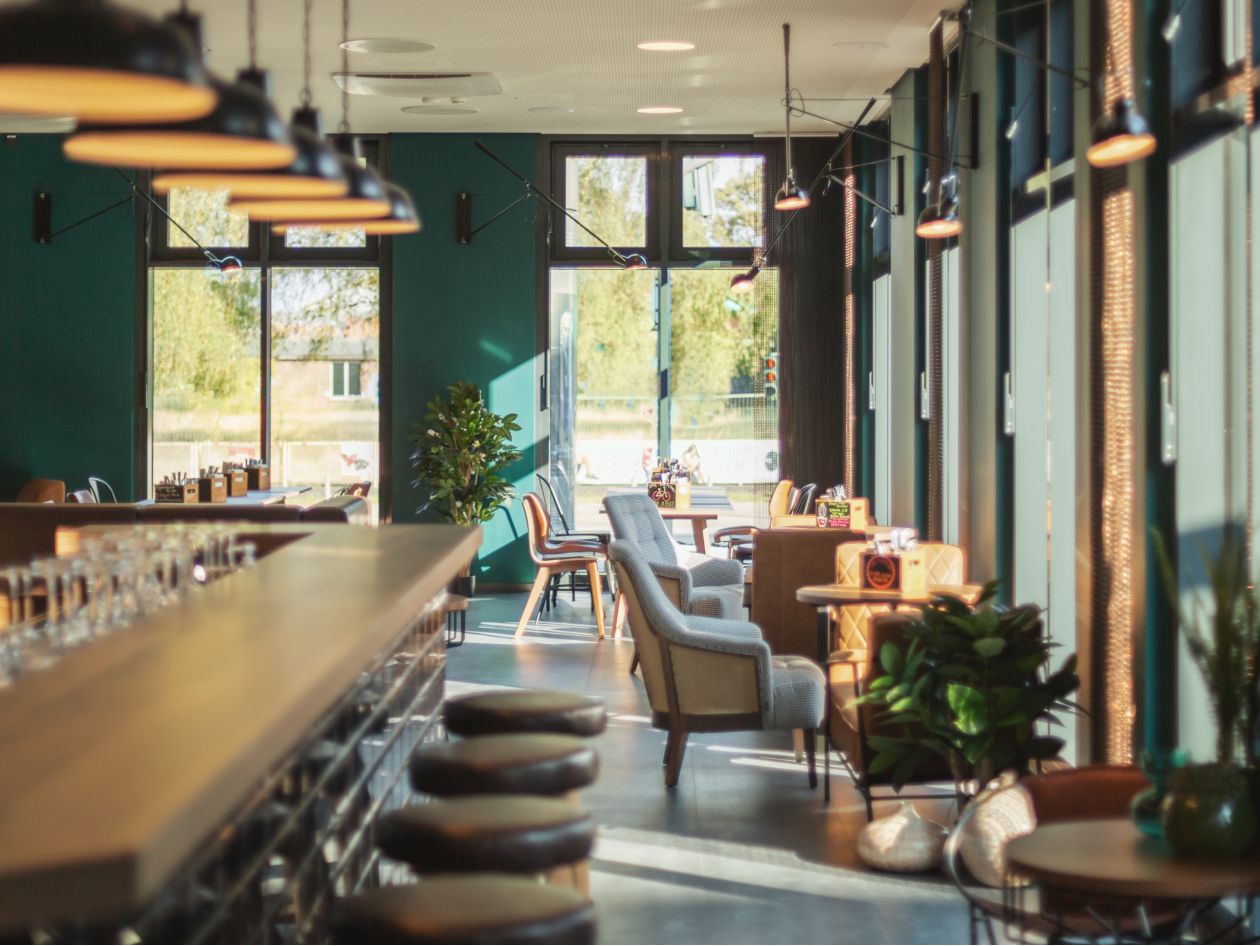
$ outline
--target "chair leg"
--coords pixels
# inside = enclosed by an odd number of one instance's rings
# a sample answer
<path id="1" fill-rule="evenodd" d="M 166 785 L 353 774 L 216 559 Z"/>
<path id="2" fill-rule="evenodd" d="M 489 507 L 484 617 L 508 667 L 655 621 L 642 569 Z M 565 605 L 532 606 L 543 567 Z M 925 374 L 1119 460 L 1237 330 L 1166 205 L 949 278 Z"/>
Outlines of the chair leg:
<path id="1" fill-rule="evenodd" d="M 603 639 L 605 635 L 605 624 L 601 585 L 597 561 L 591 561 L 586 567 L 589 579 L 597 626 L 599 639 Z"/>
<path id="2" fill-rule="evenodd" d="M 611 634 L 615 639 L 621 637 L 621 631 L 625 618 L 626 601 L 624 593 L 618 588 L 614 595 L 614 604 Z"/>
<path id="3" fill-rule="evenodd" d="M 794 761 L 799 763 L 805 759 L 804 730 L 796 729 L 792 731 L 793 743 Z"/>
<path id="4" fill-rule="evenodd" d="M 630 666 L 629 671 L 630 675 L 634 675 L 640 663 L 639 653 L 636 646 Z"/>
<path id="5" fill-rule="evenodd" d="M 817 743 L 817 731 L 814 729 L 806 729 L 804 732 L 805 746 L 808 763 L 808 771 L 809 787 L 814 790 L 817 786 L 816 751 Z"/>
<path id="6" fill-rule="evenodd" d="M 667 754 L 665 778 L 665 787 L 676 787 L 679 778 L 687 742 L 687 733 L 684 731 L 670 732 L 670 740 L 667 744 Z"/>
<path id="7" fill-rule="evenodd" d="M 548 585 L 551 575 L 550 569 L 540 567 L 514 634 L 515 638 L 522 636 L 535 608 Z"/>

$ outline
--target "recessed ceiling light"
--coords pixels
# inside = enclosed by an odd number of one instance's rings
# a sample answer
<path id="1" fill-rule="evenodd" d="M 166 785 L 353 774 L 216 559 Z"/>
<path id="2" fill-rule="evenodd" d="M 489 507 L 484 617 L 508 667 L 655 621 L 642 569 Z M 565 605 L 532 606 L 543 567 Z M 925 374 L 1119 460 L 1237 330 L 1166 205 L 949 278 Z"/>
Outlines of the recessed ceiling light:
<path id="1" fill-rule="evenodd" d="M 682 107 L 668 106 L 645 106 L 637 109 L 637 113 L 651 115 L 660 115 L 677 114 L 683 111 Z"/>
<path id="2" fill-rule="evenodd" d="M 637 44 L 637 48 L 646 51 L 674 52 L 681 51 L 688 51 L 695 48 L 695 44 L 686 41 L 672 40 L 658 40 L 654 41 L 647 41 Z"/>
<path id="3" fill-rule="evenodd" d="M 538 106 L 529 107 L 528 111 L 532 113 L 572 113 L 576 110 L 572 107 L 553 105 L 542 105 Z"/>
<path id="4" fill-rule="evenodd" d="M 363 53 L 389 54 L 422 53 L 432 51 L 435 47 L 431 44 L 423 42 L 398 38 L 380 37 L 353 39 L 340 44 L 340 46 L 350 52 Z"/>
<path id="5" fill-rule="evenodd" d="M 474 108 L 450 105 L 416 105 L 403 107 L 401 111 L 408 114 L 425 115 L 454 116 L 473 115 L 479 111 Z"/>

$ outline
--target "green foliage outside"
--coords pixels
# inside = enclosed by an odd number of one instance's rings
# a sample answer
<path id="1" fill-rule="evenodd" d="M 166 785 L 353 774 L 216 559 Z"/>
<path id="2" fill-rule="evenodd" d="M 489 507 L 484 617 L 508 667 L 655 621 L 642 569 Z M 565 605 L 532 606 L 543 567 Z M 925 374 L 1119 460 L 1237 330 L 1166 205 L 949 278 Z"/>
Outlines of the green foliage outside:
<path id="1" fill-rule="evenodd" d="M 520 430 L 516 414 L 499 415 L 488 409 L 478 385 L 468 381 L 460 381 L 448 386 L 448 398 L 437 397 L 428 403 L 424 422 L 413 425 L 411 462 L 418 475 L 412 486 L 428 491 L 428 501 L 416 511 L 433 510 L 443 518 L 458 525 L 469 526 L 489 522 L 515 492 L 503 473 L 523 455 L 512 445 L 512 434 Z"/>
<path id="2" fill-rule="evenodd" d="M 1055 758 L 1064 740 L 1037 732 L 1038 723 L 1061 721 L 1055 713 L 1077 710 L 1069 698 L 1079 685 L 1074 654 L 1068 656 L 1056 672 L 1047 670 L 1052 646 L 1041 631 L 1038 611 L 1028 607 L 997 612 L 992 606 L 999 582 L 987 584 L 975 609 L 953 597 L 940 596 L 905 631 L 906 647 L 887 641 L 878 656 L 883 673 L 855 703 L 876 707 L 879 731 L 867 737 L 876 754 L 868 770 L 873 774 L 888 772 L 898 791 L 934 756 L 946 760 L 962 795 L 973 782 L 978 789 L 1006 768 L 1027 775 L 1032 762 Z"/>

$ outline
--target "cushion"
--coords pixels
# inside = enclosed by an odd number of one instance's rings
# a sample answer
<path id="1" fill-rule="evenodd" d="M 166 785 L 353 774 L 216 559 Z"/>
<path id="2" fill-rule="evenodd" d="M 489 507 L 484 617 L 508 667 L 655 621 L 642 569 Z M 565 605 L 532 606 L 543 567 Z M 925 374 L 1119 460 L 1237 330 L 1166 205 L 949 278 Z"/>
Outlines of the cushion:
<path id="1" fill-rule="evenodd" d="M 593 818 L 570 801 L 532 796 L 504 795 L 479 795 L 434 801 L 397 810 L 384 815 L 376 824 L 375 841 L 385 855 L 409 864 L 419 873 L 497 871 L 516 873 L 539 873 L 588 858 L 594 838 Z"/>
<path id="2" fill-rule="evenodd" d="M 434 876 L 416 885 L 383 887 L 345 899 L 339 904 L 331 926 L 335 943 L 593 943 L 596 922 L 592 903 L 572 889 L 556 885 L 542 885 L 528 879 L 497 874 Z"/>
<path id="3" fill-rule="evenodd" d="M 606 727 L 607 715 L 603 701 L 577 693 L 551 690 L 498 690 L 468 695 L 448 700 L 446 706 L 446 725 L 448 731 L 464 737 L 513 732 L 521 733 L 536 732 L 591 736 L 601 734 Z"/>
<path id="4" fill-rule="evenodd" d="M 813 661 L 798 656 L 777 656 L 772 658 L 772 699 L 771 712 L 763 727 L 768 730 L 795 729 L 817 729 L 820 725 L 824 714 L 825 680 L 823 672 Z"/>
<path id="5" fill-rule="evenodd" d="M 544 795 L 559 795 L 587 786 L 593 782 L 598 772 L 598 755 L 582 740 L 573 736 L 545 734 L 505 734 L 484 736 L 458 742 L 430 744 L 417 749 L 410 766 L 412 783 L 417 791 L 440 796 L 491 793 Z"/>
<path id="6" fill-rule="evenodd" d="M 690 600 L 690 614 L 740 621 L 746 620 L 746 613 L 743 605 L 744 585 L 726 585 L 693 589 Z"/>

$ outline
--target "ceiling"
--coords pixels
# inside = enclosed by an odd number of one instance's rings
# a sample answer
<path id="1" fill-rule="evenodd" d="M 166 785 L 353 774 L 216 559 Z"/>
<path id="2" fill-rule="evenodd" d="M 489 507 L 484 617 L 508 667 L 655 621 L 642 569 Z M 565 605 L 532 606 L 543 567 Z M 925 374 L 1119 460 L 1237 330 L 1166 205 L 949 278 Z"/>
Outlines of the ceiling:
<path id="1" fill-rule="evenodd" d="M 805 99 L 852 99 L 848 101 L 811 101 L 808 108 L 838 119 L 856 119 L 868 97 L 884 93 L 905 69 L 920 65 L 927 56 L 927 31 L 942 7 L 939 0 L 525 0 L 351 0 L 351 38 L 400 38 L 432 44 L 432 52 L 395 54 L 350 53 L 351 71 L 386 72 L 489 71 L 499 78 L 501 95 L 472 97 L 459 104 L 477 111 L 471 115 L 403 113 L 402 107 L 422 104 L 418 98 L 351 97 L 351 129 L 361 132 L 509 131 L 557 134 L 782 134 L 782 22 L 792 22 L 792 80 Z M 302 81 L 302 0 L 259 0 L 259 62 L 273 74 L 273 98 L 286 116 L 297 100 Z M 341 3 L 337 0 L 314 0 L 312 89 L 330 131 L 340 118 L 340 92 L 331 75 L 340 69 Z M 189 7 L 203 14 L 207 65 L 219 73 L 230 74 L 247 61 L 245 0 L 192 0 Z M 647 40 L 685 40 L 696 45 L 688 52 L 644 52 L 635 45 Z M 176 0 L 123 0 L 124 4 L 161 14 L 177 6 Z M 836 133 L 833 125 L 803 117 L 793 122 L 793 131 Z M 641 106 L 680 106 L 677 115 L 640 115 Z"/>

